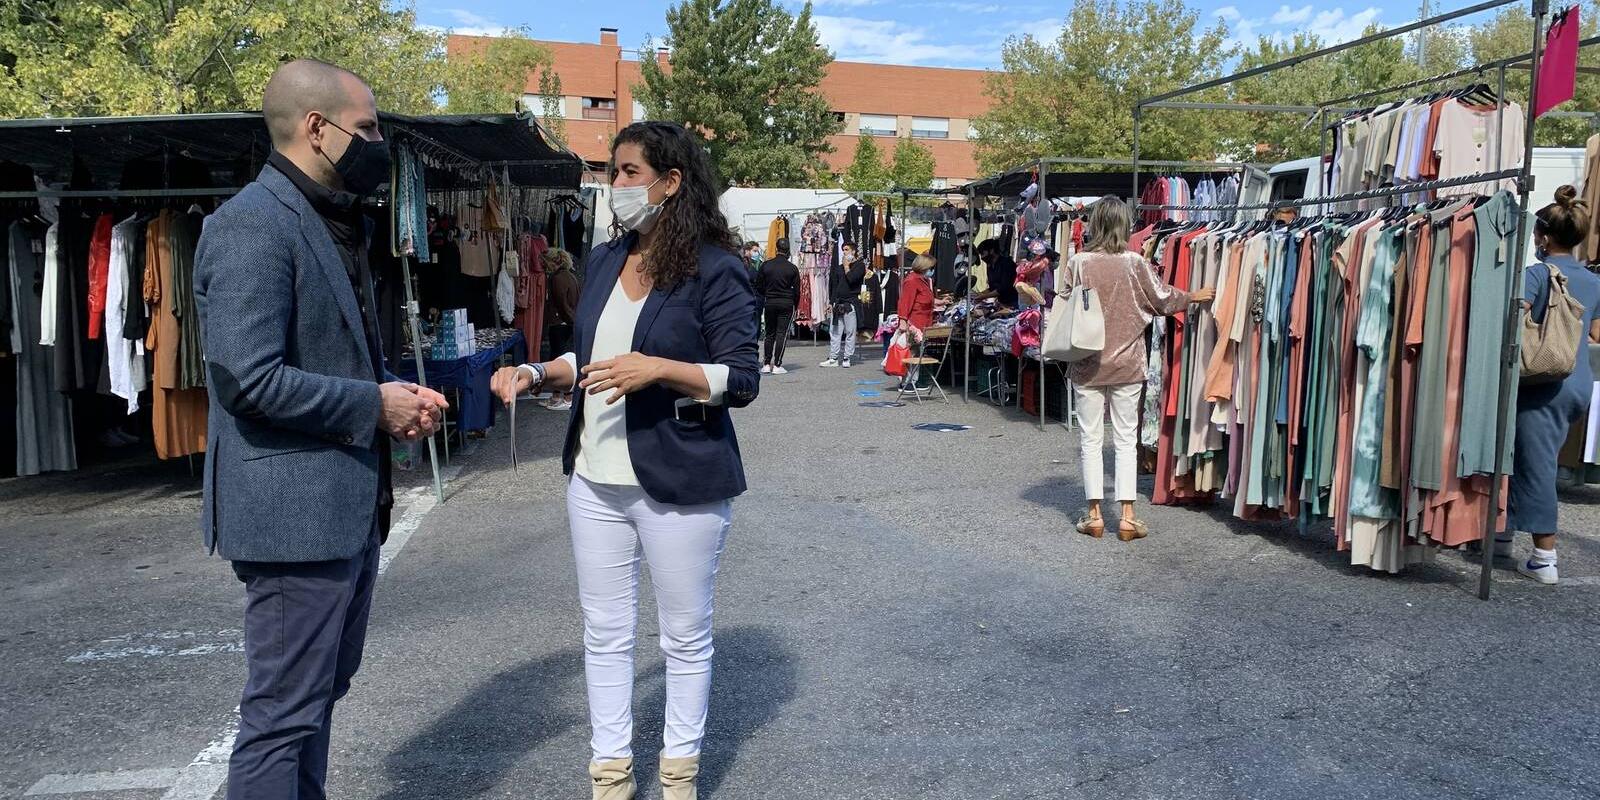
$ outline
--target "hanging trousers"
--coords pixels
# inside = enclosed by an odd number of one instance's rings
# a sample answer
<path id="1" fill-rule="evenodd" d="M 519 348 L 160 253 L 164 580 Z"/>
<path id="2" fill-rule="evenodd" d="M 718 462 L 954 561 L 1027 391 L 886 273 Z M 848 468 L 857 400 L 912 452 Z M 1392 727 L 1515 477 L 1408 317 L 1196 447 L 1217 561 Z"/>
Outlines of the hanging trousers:
<path id="1" fill-rule="evenodd" d="M 585 632 L 585 665 L 592 734 L 592 758 L 596 762 L 632 757 L 634 660 L 641 554 L 648 563 L 658 608 L 659 642 L 665 661 L 666 708 L 662 756 L 682 759 L 700 754 L 709 704 L 713 650 L 712 623 L 715 578 L 731 518 L 731 501 L 695 506 L 676 506 L 652 501 L 640 487 L 595 484 L 575 474 L 568 484 L 568 508 Z"/>
<path id="2" fill-rule="evenodd" d="M 1106 405 L 1110 403 L 1113 446 L 1115 450 L 1115 491 L 1117 501 L 1134 501 L 1137 496 L 1137 433 L 1139 402 L 1144 384 L 1135 383 L 1115 386 L 1095 387 L 1074 387 L 1081 451 L 1081 471 L 1086 500 L 1100 500 L 1104 499 L 1104 475 L 1103 452 Z"/>
<path id="3" fill-rule="evenodd" d="M 786 344 L 792 324 L 794 308 L 768 306 L 765 310 L 766 333 L 763 363 L 776 367 L 782 366 Z"/>

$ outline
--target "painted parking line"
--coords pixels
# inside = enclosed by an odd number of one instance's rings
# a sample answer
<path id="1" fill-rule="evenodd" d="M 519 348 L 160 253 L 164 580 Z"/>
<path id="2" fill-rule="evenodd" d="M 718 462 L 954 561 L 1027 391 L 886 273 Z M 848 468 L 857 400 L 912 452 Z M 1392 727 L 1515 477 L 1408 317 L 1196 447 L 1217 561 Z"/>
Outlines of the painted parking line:
<path id="1" fill-rule="evenodd" d="M 24 793 L 24 797 L 136 790 L 165 789 L 177 783 L 180 769 L 157 769 L 127 770 L 113 772 L 48 775 L 38 781 Z"/>
<path id="2" fill-rule="evenodd" d="M 180 771 L 176 779 L 162 796 L 160 800 L 211 800 L 226 781 L 228 758 L 239 729 L 239 720 L 236 708 L 228 723 L 190 763 Z M 436 506 L 436 497 L 429 486 L 412 488 L 407 494 L 406 510 L 391 526 L 390 533 L 380 553 L 378 571 L 382 575 L 416 532 L 424 518 Z M 459 473 L 460 466 L 446 469 L 440 478 L 446 483 L 452 482 Z"/>

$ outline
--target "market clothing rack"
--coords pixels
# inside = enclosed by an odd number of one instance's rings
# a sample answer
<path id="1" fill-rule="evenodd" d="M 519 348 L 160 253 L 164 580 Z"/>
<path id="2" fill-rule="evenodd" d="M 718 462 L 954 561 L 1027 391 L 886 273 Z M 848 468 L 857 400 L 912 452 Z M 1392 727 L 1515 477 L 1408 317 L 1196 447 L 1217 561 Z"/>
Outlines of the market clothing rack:
<path id="1" fill-rule="evenodd" d="M 1072 183 L 1059 187 L 1051 187 L 1050 175 L 1077 175 L 1082 173 L 1052 172 L 1051 167 L 1070 165 L 1135 167 L 1132 197 L 1136 202 L 1140 192 L 1137 182 L 1137 169 L 1141 162 L 1129 159 L 1074 157 L 1049 157 L 1035 160 L 955 190 L 967 194 L 969 215 L 975 215 L 979 197 L 990 198 L 1017 195 L 1030 183 L 1037 183 L 1041 201 L 1048 202 L 1057 198 L 1072 196 Z M 1263 165 L 1241 162 L 1164 160 L 1142 162 L 1146 166 L 1169 170 L 1214 173 L 1237 173 L 1241 179 L 1241 193 L 1253 171 L 1265 180 Z M 964 366 L 963 401 L 970 401 L 972 342 L 972 295 L 969 289 L 968 310 L 963 338 L 963 362 Z M 1053 362 L 1043 356 L 1042 349 L 1036 360 L 1023 355 L 1019 361 L 1034 360 L 1039 364 L 1039 427 L 1042 432 L 1048 425 L 1046 367 Z M 1072 394 L 1067 391 L 1062 426 L 1072 430 L 1074 406 Z M 969 271 L 977 266 L 975 237 L 969 237 Z M 1047 233 L 1055 247 L 1055 225 L 1051 225 Z M 1041 342 L 1046 321 L 1041 307 Z M 975 216 L 969 218 L 969 228 L 976 229 Z M 1316 110 L 1308 107 L 1293 106 L 1294 111 Z"/>
<path id="2" fill-rule="evenodd" d="M 0 191 L 0 200 L 120 199 L 229 197 L 243 190 L 243 184 L 254 180 L 272 147 L 260 112 L 224 112 L 203 114 L 0 120 L 0 159 L 27 166 L 43 184 L 69 184 L 77 161 L 99 188 L 56 189 L 47 185 L 32 191 Z M 553 145 L 530 113 L 432 116 L 413 116 L 379 113 L 386 140 L 414 148 L 433 172 L 424 175 L 428 193 L 460 191 L 496 176 L 502 187 L 564 188 L 577 189 L 583 161 L 564 146 Z M 111 185 L 127 164 L 158 156 L 162 159 L 162 188 L 125 189 Z M 216 187 L 173 187 L 168 165 L 176 156 L 204 166 L 211 181 L 236 184 Z M 406 309 L 413 341 L 420 342 L 419 311 L 412 284 L 411 255 L 400 259 L 404 275 Z M 444 501 L 435 440 L 428 443 L 436 496 Z M 426 382 L 420 347 L 414 347 L 419 382 Z M 390 202 L 380 197 L 375 204 L 385 207 Z"/>
<path id="3" fill-rule="evenodd" d="M 1526 62 L 1531 74 L 1521 166 L 1443 181 L 1421 182 L 1366 191 L 1252 206 L 1266 209 L 1335 204 L 1366 199 L 1376 199 L 1437 188 L 1508 178 L 1517 180 L 1519 220 L 1515 248 L 1508 252 L 1508 258 L 1516 260 L 1507 273 L 1501 376 L 1497 401 L 1494 456 L 1495 468 L 1490 482 L 1478 595 L 1486 601 L 1491 595 L 1493 562 L 1489 540 L 1496 531 L 1508 435 L 1506 416 L 1511 404 L 1511 392 L 1517 378 L 1521 293 L 1514 290 L 1522 283 L 1523 258 L 1529 235 L 1529 197 L 1533 187 L 1533 156 L 1536 119 L 1533 100 L 1537 95 L 1546 24 L 1550 14 L 1550 0 L 1532 0 L 1530 12 L 1533 19 L 1532 44 L 1528 53 L 1484 65 L 1329 101 L 1318 108 L 1318 113 L 1325 116 L 1329 108 L 1498 69 L 1501 103 L 1496 125 L 1503 131 L 1506 68 Z M 1283 69 L 1315 59 L 1526 0 L 1490 0 L 1365 37 L 1137 101 L 1134 112 L 1134 159 L 1139 161 L 1141 120 L 1145 109 L 1171 107 L 1174 99 Z M 1162 206 L 1160 210 L 1202 210 L 1195 207 Z M 1600 36 L 1580 42 L 1580 47 L 1600 43 Z M 1239 108 L 1261 110 L 1270 108 L 1239 104 Z"/>

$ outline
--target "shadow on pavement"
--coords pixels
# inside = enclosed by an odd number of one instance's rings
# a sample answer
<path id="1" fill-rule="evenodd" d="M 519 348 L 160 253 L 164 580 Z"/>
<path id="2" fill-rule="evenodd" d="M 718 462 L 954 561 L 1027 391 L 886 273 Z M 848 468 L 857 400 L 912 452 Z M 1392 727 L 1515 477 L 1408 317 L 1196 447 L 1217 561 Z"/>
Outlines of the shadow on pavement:
<path id="1" fill-rule="evenodd" d="M 713 796 L 735 760 L 743 743 L 777 717 L 782 706 L 795 697 L 797 663 L 780 638 L 766 627 L 742 626 L 716 630 L 713 681 L 698 789 L 702 797 Z M 636 702 L 635 762 L 641 796 L 650 796 L 647 789 L 656 783 L 657 763 L 662 739 L 665 692 L 663 671 L 659 668 L 641 683 L 650 687 L 642 704 Z"/>
<path id="2" fill-rule="evenodd" d="M 558 702 L 556 696 L 582 690 L 582 652 L 569 649 L 504 670 L 480 685 L 448 712 L 386 757 L 386 769 L 394 787 L 382 797 L 387 800 L 476 796 L 494 789 L 518 762 L 544 742 L 586 722 L 579 712 L 571 712 L 569 703 Z"/>

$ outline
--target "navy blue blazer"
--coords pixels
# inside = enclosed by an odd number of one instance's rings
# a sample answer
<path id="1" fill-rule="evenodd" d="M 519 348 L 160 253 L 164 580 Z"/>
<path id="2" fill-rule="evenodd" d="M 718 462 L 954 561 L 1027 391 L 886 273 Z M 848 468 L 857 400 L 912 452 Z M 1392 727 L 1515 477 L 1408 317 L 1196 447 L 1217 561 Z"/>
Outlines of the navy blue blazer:
<path id="1" fill-rule="evenodd" d="M 758 396 L 760 379 L 755 314 L 758 303 L 745 265 L 737 255 L 711 245 L 701 245 L 697 275 L 674 287 L 656 287 L 647 297 L 634 332 L 633 349 L 641 354 L 695 364 L 722 364 L 729 368 L 726 394 L 721 405 L 704 407 L 704 419 L 678 419 L 676 404 L 687 397 L 663 385 L 650 386 L 626 397 L 625 418 L 631 464 L 643 489 L 654 501 L 675 505 L 699 505 L 727 500 L 745 492 L 747 484 L 729 409 L 746 407 Z M 595 248 L 588 257 L 585 281 L 576 310 L 574 350 L 580 369 L 590 363 L 598 320 L 615 287 L 635 235 L 631 233 Z M 575 393 L 563 455 L 564 473 L 573 474 L 586 396 L 582 391 Z"/>

